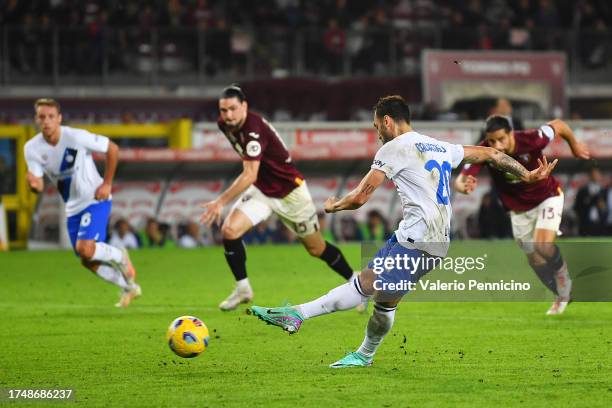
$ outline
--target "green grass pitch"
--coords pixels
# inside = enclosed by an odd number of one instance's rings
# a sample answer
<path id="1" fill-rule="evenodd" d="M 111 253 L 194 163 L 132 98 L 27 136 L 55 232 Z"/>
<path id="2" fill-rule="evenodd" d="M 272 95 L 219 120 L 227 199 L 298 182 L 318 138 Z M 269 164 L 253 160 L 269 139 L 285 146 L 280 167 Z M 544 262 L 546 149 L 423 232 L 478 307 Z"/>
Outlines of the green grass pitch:
<path id="1" fill-rule="evenodd" d="M 238 312 L 222 313 L 216 307 L 232 288 L 233 281 L 220 248 L 198 250 L 144 250 L 131 253 L 145 294 L 126 310 L 113 308 L 119 291 L 82 268 L 70 252 L 20 252 L 0 254 L 0 388 L 75 388 L 77 406 L 123 407 L 223 407 L 290 406 L 387 407 L 562 406 L 609 407 L 612 400 L 612 303 L 573 303 L 562 317 L 545 317 L 549 303 L 402 303 L 398 310 L 394 327 L 381 347 L 371 369 L 332 370 L 326 366 L 360 345 L 368 317 L 352 310 L 307 321 L 294 337 L 245 314 L 244 306 Z M 341 279 L 298 246 L 248 247 L 248 267 L 258 305 L 278 305 L 286 301 L 297 303 L 315 298 L 341 283 Z M 173 355 L 165 343 L 165 329 L 174 318 L 185 313 L 203 318 L 212 333 L 208 351 L 196 359 L 181 359 Z M 505 261 L 526 269 L 525 259 L 513 242 L 479 242 L 489 253 L 497 253 Z M 357 265 L 360 249 L 358 245 L 342 246 L 352 263 Z M 455 250 L 471 243 L 455 242 Z M 22 402 L 11 406 L 29 406 Z"/>

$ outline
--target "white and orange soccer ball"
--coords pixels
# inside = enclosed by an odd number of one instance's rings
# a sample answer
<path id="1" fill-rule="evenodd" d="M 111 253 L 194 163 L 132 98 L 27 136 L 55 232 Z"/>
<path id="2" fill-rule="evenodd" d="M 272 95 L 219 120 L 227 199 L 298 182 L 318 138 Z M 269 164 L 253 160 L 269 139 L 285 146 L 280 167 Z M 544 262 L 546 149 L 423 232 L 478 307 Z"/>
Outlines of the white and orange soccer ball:
<path id="1" fill-rule="evenodd" d="M 167 341 L 170 348 L 177 355 L 184 358 L 192 358 L 198 356 L 206 350 L 209 342 L 209 330 L 202 320 L 192 316 L 182 316 L 175 319 L 170 325 L 167 332 Z"/>

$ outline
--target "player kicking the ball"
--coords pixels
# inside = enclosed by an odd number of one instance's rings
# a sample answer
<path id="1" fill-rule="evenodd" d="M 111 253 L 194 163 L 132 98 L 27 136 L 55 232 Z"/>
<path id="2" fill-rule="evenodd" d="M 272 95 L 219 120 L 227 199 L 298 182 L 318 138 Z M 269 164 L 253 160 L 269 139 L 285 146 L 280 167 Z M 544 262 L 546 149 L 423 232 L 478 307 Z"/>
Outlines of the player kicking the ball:
<path id="1" fill-rule="evenodd" d="M 219 100 L 220 117 L 217 125 L 242 159 L 243 171 L 227 190 L 216 199 L 203 205 L 205 211 L 201 218 L 201 222 L 206 224 L 219 223 L 223 207 L 238 197 L 222 226 L 223 243 L 227 262 L 236 280 L 236 287 L 232 292 L 219 306 L 222 311 L 235 310 L 239 304 L 250 302 L 254 296 L 246 272 L 246 250 L 241 237 L 254 226 L 267 219 L 274 212 L 288 228 L 296 234 L 310 255 L 322 259 L 335 271 L 348 281 L 353 275 L 353 271 L 339 249 L 323 239 L 319 227 L 316 209 L 303 176 L 294 166 L 286 146 L 272 125 L 259 115 L 248 111 L 246 96 L 240 87 L 234 85 L 224 89 Z"/>
<path id="2" fill-rule="evenodd" d="M 333 197 L 327 200 L 325 210 L 329 212 L 357 209 L 367 202 L 386 177 L 393 181 L 399 194 L 403 209 L 403 218 L 394 234 L 363 271 L 349 282 L 332 290 L 316 300 L 293 307 L 270 308 L 254 306 L 249 311 L 268 323 L 282 328 L 290 333 L 297 332 L 305 320 L 322 315 L 353 308 L 368 298 L 373 296 L 375 303 L 373 313 L 368 322 L 365 337 L 360 347 L 329 367 L 336 368 L 371 366 L 375 352 L 392 326 L 397 305 L 408 290 L 392 290 L 391 283 L 416 282 L 435 265 L 427 259 L 438 259 L 445 256 L 448 249 L 451 212 L 449 179 L 451 170 L 459 165 L 462 160 L 469 163 L 488 163 L 504 171 L 512 173 L 526 182 L 534 182 L 547 178 L 557 161 L 549 165 L 544 157 L 536 169 L 528 171 L 518 162 L 500 151 L 488 147 L 464 146 L 443 142 L 413 131 L 410 124 L 410 108 L 401 96 L 388 96 L 380 99 L 374 108 L 374 125 L 383 144 L 375 156 L 370 172 L 362 179 L 358 187 L 341 199 Z M 416 265 L 416 270 L 399 269 L 398 264 L 386 269 L 377 275 L 373 270 L 376 260 L 390 260 L 407 257 L 409 264 Z"/>
<path id="3" fill-rule="evenodd" d="M 61 126 L 62 118 L 59 103 L 52 99 L 38 99 L 35 103 L 35 120 L 41 132 L 26 143 L 24 150 L 28 168 L 27 177 L 28 184 L 34 192 L 41 193 L 44 188 L 44 173 L 55 184 L 64 202 L 67 219 L 67 227 L 73 248 L 80 258 L 83 265 L 103 279 L 120 287 L 122 292 L 118 307 L 127 307 L 133 299 L 141 295 L 141 288 L 135 281 L 135 272 L 126 250 L 122 250 L 104 243 L 111 209 L 111 187 L 118 160 L 118 147 L 106 137 L 92 134 L 84 130 Z M 98 174 L 91 152 L 107 153 L 104 179 Z"/>
<path id="4" fill-rule="evenodd" d="M 554 243 L 561 221 L 564 199 L 559 182 L 552 176 L 533 184 L 528 184 L 509 173 L 488 166 L 494 183 L 503 205 L 510 214 L 513 236 L 527 256 L 529 264 L 546 287 L 556 295 L 556 299 L 546 314 L 555 315 L 563 313 L 569 302 L 572 282 L 565 262 L 562 257 L 559 249 Z M 542 150 L 557 136 L 565 140 L 569 145 L 575 157 L 589 160 L 590 154 L 585 144 L 577 141 L 568 125 L 561 120 L 554 120 L 536 129 L 515 132 L 508 117 L 495 115 L 487 119 L 485 127 L 485 138 L 480 146 L 489 146 L 513 157 L 528 169 L 535 169 L 543 155 Z M 455 182 L 455 189 L 465 194 L 471 193 L 476 186 L 477 181 L 476 177 L 482 166 L 466 164 Z"/>

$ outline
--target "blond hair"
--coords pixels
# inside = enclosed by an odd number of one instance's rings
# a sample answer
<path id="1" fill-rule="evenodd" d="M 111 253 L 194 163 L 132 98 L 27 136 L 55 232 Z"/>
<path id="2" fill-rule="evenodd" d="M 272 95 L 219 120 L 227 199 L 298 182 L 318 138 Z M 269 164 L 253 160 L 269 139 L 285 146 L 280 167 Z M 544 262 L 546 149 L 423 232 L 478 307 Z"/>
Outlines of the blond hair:
<path id="1" fill-rule="evenodd" d="M 60 104 L 55 100 L 51 98 L 40 98 L 35 101 L 34 105 L 35 111 L 36 111 L 38 107 L 43 106 L 47 106 L 54 107 L 57 109 L 58 113 L 62 113 L 61 112 Z"/>

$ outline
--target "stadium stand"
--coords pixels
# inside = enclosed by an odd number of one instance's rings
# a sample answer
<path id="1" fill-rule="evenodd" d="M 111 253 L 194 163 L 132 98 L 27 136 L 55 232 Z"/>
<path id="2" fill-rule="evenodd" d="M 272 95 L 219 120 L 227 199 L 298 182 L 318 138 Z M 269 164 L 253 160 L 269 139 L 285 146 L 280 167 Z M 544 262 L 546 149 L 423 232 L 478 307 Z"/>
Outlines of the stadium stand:
<path id="1" fill-rule="evenodd" d="M 165 187 L 165 183 L 161 182 L 119 181 L 113 184 L 113 208 L 111 220 L 114 221 L 120 218 L 128 219 L 131 225 L 139 229 L 143 228 L 147 219 L 156 216 L 158 212 L 159 202 L 162 192 Z"/>
<path id="2" fill-rule="evenodd" d="M 372 3 L 364 0 L 320 0 L 315 2 L 268 0 L 253 2 L 209 0 L 179 0 L 146 2 L 144 7 L 137 0 L 40 1 L 5 1 L 0 9 L 3 44 L 15 44 L 6 50 L 7 60 L 1 78 L 6 83 L 32 84 L 33 78 L 44 84 L 50 71 L 60 83 L 168 85 L 175 86 L 181 83 L 232 77 L 269 78 L 310 75 L 343 76 L 380 76 L 399 75 L 418 76 L 422 50 L 427 48 L 489 50 L 564 50 L 570 59 L 573 76 L 602 80 L 609 76 L 611 7 L 603 0 L 568 1 L 552 0 L 533 2 L 505 0 L 485 1 L 384 0 Z"/>
<path id="3" fill-rule="evenodd" d="M 187 222 L 198 222 L 202 212 L 200 205 L 204 202 L 210 201 L 216 198 L 220 193 L 225 184 L 225 180 L 218 180 L 207 182 L 186 182 L 176 181 L 170 182 L 167 189 L 161 196 L 159 206 L 160 210 L 156 216 L 160 221 L 175 225 L 175 224 Z"/>

